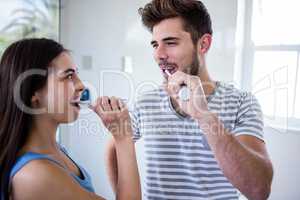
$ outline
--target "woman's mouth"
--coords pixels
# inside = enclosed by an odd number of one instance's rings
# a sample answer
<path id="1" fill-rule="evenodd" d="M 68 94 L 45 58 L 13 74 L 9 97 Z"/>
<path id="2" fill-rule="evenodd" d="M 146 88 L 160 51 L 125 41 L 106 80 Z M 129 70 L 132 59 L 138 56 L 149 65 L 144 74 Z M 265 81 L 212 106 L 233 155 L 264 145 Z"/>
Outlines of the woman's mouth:
<path id="1" fill-rule="evenodd" d="M 80 105 L 78 100 L 74 101 L 72 101 L 69 103 L 73 106 L 77 108 L 80 108 Z"/>

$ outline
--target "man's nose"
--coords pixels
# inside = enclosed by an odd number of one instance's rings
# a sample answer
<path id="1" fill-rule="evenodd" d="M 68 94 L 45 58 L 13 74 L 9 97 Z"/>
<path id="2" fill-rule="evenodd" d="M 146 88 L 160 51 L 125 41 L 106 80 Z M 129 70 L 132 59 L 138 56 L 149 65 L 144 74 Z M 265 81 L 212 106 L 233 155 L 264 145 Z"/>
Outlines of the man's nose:
<path id="1" fill-rule="evenodd" d="M 168 55 L 166 50 L 164 46 L 158 46 L 156 50 L 155 51 L 155 56 L 157 60 L 166 60 L 168 57 Z"/>

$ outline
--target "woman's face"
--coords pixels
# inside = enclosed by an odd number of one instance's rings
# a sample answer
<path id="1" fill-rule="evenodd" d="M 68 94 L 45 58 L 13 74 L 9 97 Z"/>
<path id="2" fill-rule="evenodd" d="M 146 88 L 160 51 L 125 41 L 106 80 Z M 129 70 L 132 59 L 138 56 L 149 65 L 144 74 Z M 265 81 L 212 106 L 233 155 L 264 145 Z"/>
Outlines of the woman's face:
<path id="1" fill-rule="evenodd" d="M 53 60 L 49 68 L 48 77 L 46 86 L 39 92 L 39 107 L 46 108 L 47 111 L 45 115 L 51 119 L 58 123 L 67 123 L 75 121 L 78 117 L 80 108 L 75 102 L 79 101 L 82 92 L 84 88 L 84 86 L 78 76 L 77 69 L 70 56 L 67 52 L 63 52 Z"/>

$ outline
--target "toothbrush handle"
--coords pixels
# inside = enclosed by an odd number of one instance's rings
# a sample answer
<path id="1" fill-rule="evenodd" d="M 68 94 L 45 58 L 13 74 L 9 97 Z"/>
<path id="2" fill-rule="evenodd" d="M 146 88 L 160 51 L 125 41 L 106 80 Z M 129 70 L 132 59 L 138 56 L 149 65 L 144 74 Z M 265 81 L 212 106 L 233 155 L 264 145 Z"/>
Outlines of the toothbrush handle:
<path id="1" fill-rule="evenodd" d="M 181 100 L 184 101 L 188 101 L 190 97 L 190 91 L 186 85 L 183 85 L 179 91 L 178 95 Z"/>

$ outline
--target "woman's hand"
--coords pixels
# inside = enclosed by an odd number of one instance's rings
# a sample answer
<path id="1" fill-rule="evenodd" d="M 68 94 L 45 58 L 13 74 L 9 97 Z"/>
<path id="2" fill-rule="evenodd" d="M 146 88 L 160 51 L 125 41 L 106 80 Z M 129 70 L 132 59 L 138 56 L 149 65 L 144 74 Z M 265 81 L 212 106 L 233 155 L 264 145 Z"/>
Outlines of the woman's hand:
<path id="1" fill-rule="evenodd" d="M 110 151 L 111 151 L 108 158 L 108 163 L 114 162 L 108 169 L 112 177 L 113 188 L 116 194 L 116 199 L 121 200 L 125 200 L 129 199 L 136 200 L 141 200 L 141 189 L 135 150 L 134 143 L 132 139 L 132 132 L 131 121 L 129 113 L 127 108 L 123 102 L 115 97 L 107 97 L 99 97 L 96 102 L 91 108 L 97 113 L 102 120 L 107 129 L 111 132 L 114 138 L 113 146 L 111 146 Z"/>
<path id="2" fill-rule="evenodd" d="M 128 138 L 131 138 L 132 134 L 132 130 L 130 116 L 127 108 L 125 104 L 119 99 L 115 97 L 111 97 L 103 96 L 104 97 L 99 97 L 96 101 L 91 107 L 98 115 L 101 119 L 105 126 L 112 134 L 115 140 L 120 140 Z"/>

